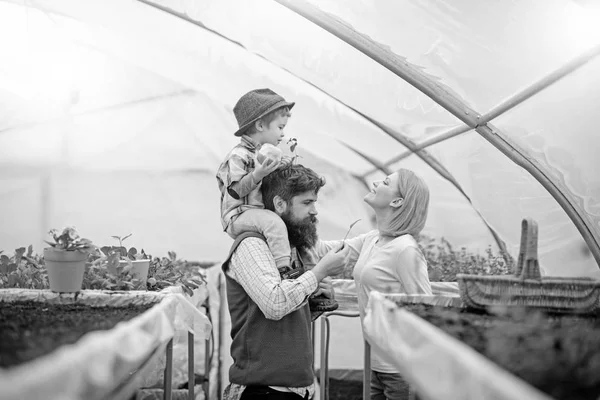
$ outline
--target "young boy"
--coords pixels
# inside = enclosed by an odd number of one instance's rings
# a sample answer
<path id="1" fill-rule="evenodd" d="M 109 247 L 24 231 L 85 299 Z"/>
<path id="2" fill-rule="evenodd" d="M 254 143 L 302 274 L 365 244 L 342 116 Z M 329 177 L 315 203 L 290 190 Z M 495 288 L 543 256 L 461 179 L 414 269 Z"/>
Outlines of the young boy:
<path id="1" fill-rule="evenodd" d="M 295 278 L 298 272 L 290 264 L 291 251 L 288 239 L 288 233 L 285 224 L 278 215 L 264 207 L 260 188 L 262 179 L 278 168 L 281 162 L 266 158 L 260 163 L 256 157 L 257 153 L 264 144 L 270 144 L 276 146 L 283 140 L 285 127 L 295 102 L 288 102 L 281 96 L 270 89 L 257 89 L 244 94 L 238 101 L 233 109 L 239 128 L 233 135 L 240 137 L 240 143 L 229 152 L 221 164 L 217 173 L 217 180 L 221 195 L 221 221 L 224 230 L 234 239 L 243 232 L 250 231 L 261 233 L 265 237 L 282 278 Z M 311 311 L 333 311 L 339 306 L 333 299 L 317 296 L 310 299 Z"/>
<path id="2" fill-rule="evenodd" d="M 240 143 L 231 150 L 220 165 L 217 175 L 218 184 L 221 192 L 221 221 L 224 230 L 233 238 L 246 231 L 260 232 L 265 237 L 279 270 L 284 271 L 290 267 L 290 249 L 286 227 L 281 218 L 271 211 L 264 208 L 260 188 L 262 179 L 276 169 L 281 163 L 265 158 L 261 164 L 256 159 L 257 152 L 263 144 L 267 143 L 276 146 L 281 142 L 284 136 L 283 130 L 290 116 L 290 111 L 295 103 L 286 101 L 283 97 L 268 89 L 257 89 L 247 93 L 240 98 L 233 109 L 239 128 L 234 135 L 240 137 Z"/>

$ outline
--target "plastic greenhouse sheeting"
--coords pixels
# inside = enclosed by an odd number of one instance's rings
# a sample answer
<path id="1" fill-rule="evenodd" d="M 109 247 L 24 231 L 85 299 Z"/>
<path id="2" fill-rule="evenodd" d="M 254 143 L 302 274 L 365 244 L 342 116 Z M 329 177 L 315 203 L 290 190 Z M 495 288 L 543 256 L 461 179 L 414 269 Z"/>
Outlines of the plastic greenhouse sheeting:
<path id="1" fill-rule="evenodd" d="M 600 179 L 596 157 L 600 149 L 600 136 L 594 134 L 599 123 L 600 83 L 600 6 L 593 1 L 527 0 L 517 2 L 324 0 L 299 1 L 185 0 L 0 0 L 0 197 L 0 244 L 4 251 L 32 243 L 39 250 L 48 229 L 70 224 L 97 243 L 106 244 L 112 235 L 134 234 L 127 243 L 156 254 L 173 250 L 186 259 L 216 260 L 223 259 L 232 240 L 220 230 L 216 169 L 221 159 L 236 142 L 232 107 L 241 95 L 252 88 L 269 87 L 297 104 L 285 132 L 288 138 L 297 138 L 300 160 L 325 175 L 329 182 L 320 195 L 321 236 L 327 240 L 342 237 L 350 222 L 362 218 L 354 234 L 373 229 L 372 213 L 361 200 L 371 182 L 399 168 L 411 168 L 426 179 L 431 191 L 431 207 L 425 234 L 477 254 L 504 245 L 513 257 L 517 255 L 521 220 L 528 216 L 540 223 L 539 261 L 546 275 L 600 277 Z"/>

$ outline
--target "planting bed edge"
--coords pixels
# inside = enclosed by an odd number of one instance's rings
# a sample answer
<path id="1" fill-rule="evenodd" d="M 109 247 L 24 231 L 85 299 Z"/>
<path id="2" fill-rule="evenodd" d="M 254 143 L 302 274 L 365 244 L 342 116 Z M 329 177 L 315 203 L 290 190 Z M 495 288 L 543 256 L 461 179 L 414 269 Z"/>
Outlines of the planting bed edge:
<path id="1" fill-rule="evenodd" d="M 369 343 L 382 354 L 389 356 L 388 361 L 395 365 L 423 398 L 434 400 L 452 398 L 469 399 L 510 400 L 519 398 L 534 400 L 550 400 L 547 395 L 487 359 L 468 346 L 410 312 L 398 307 L 394 302 L 377 292 L 371 292 L 364 322 L 364 332 Z"/>
<path id="2" fill-rule="evenodd" d="M 211 326 L 208 318 L 195 307 L 186 297 L 172 289 L 162 292 L 121 292 L 83 291 L 77 294 L 58 294 L 46 290 L 0 289 L 0 301 L 4 302 L 32 300 L 52 304 L 84 304 L 94 306 L 108 305 L 113 307 L 131 304 L 142 304 L 157 303 L 147 311 L 128 321 L 117 324 L 113 329 L 106 331 L 92 331 L 84 335 L 75 344 L 62 346 L 51 353 L 12 368 L 0 369 L 0 400 L 22 398 L 34 399 L 53 398 L 76 399 L 111 391 L 113 387 L 123 381 L 134 371 L 154 352 L 165 345 L 179 331 L 192 330 L 198 337 L 207 338 L 210 334 Z M 57 381 L 66 383 L 57 385 Z"/>

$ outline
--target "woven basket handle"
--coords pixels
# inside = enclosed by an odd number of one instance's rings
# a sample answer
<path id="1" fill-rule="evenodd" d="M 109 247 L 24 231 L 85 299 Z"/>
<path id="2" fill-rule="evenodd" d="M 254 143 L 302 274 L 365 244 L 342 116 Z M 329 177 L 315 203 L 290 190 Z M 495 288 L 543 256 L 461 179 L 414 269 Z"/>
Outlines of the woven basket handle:
<path id="1" fill-rule="evenodd" d="M 538 257 L 538 225 L 532 218 L 526 218 L 522 220 L 520 250 L 519 255 L 514 274 L 522 279 L 541 279 Z"/>

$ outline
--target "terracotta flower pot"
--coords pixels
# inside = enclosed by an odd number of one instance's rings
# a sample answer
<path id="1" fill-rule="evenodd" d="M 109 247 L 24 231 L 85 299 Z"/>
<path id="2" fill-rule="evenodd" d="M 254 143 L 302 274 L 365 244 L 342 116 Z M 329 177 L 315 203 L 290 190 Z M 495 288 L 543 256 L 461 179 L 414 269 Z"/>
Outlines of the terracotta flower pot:
<path id="1" fill-rule="evenodd" d="M 88 253 L 77 251 L 69 251 L 59 250 L 52 248 L 44 248 L 44 261 L 48 276 L 50 289 L 55 292 L 77 292 L 81 290 L 82 286 L 83 277 L 85 270 L 85 263 L 88 257 Z"/>

